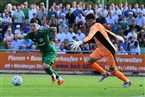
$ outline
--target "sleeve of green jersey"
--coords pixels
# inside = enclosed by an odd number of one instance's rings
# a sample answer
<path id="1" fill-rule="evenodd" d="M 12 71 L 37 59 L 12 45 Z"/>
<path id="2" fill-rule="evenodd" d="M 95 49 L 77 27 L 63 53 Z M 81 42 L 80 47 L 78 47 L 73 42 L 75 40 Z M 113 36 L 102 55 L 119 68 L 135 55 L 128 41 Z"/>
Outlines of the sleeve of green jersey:
<path id="1" fill-rule="evenodd" d="M 53 32 L 53 30 L 54 29 L 50 28 L 46 30 L 46 34 L 49 34 Z"/>
<path id="2" fill-rule="evenodd" d="M 24 34 L 24 38 L 27 39 L 25 38 L 30 38 L 30 34 L 28 33 L 26 34 Z"/>

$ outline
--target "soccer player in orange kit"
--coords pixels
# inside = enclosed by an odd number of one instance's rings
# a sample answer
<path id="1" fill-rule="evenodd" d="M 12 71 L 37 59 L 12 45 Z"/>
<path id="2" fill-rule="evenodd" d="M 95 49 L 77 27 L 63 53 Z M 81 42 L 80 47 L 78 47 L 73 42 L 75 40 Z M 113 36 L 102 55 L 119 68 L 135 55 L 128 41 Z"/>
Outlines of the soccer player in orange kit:
<path id="1" fill-rule="evenodd" d="M 131 81 L 124 76 L 126 75 L 123 75 L 118 69 L 117 71 L 116 64 L 117 66 L 116 56 L 115 51 L 116 53 L 116 49 L 112 42 L 111 42 L 109 37 L 108 36 L 109 33 L 107 32 L 106 31 L 103 25 L 99 23 L 97 23 L 95 22 L 96 18 L 95 18 L 94 14 L 88 14 L 85 19 L 86 19 L 86 22 L 89 27 L 91 27 L 90 30 L 89 34 L 82 40 L 78 41 L 74 41 L 72 45 L 72 48 L 75 49 L 79 47 L 79 45 L 80 45 L 87 42 L 93 38 L 94 39 L 96 44 L 97 44 L 97 48 L 92 52 L 86 62 L 89 65 L 94 69 L 99 72 L 101 73 L 101 75 L 98 81 L 100 82 L 104 80 L 104 79 L 110 75 L 111 74 L 107 71 L 106 71 L 96 63 L 96 61 L 102 59 L 100 58 L 105 58 L 107 62 L 107 65 L 109 65 L 109 69 L 112 74 L 122 80 L 124 83 L 122 87 L 125 88 L 129 87 L 131 85 Z M 116 36 L 115 38 L 117 38 Z"/>

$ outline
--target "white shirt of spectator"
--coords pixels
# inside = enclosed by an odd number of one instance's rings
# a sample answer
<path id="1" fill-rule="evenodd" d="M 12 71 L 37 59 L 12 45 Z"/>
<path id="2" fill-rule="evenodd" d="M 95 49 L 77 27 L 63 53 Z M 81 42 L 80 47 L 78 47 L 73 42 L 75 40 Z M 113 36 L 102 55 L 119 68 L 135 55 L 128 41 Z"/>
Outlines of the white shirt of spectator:
<path id="1" fill-rule="evenodd" d="M 6 33 L 4 39 L 4 41 L 11 41 L 14 37 L 14 35 L 13 34 L 9 35 Z"/>
<path id="2" fill-rule="evenodd" d="M 79 21 L 80 23 L 82 21 L 84 24 L 86 21 L 84 16 L 81 17 L 81 19 L 78 15 L 75 20 L 77 25 Z"/>
<path id="3" fill-rule="evenodd" d="M 52 45 L 54 46 L 56 50 L 59 50 L 59 48 L 61 44 L 60 42 L 53 42 Z"/>
<path id="4" fill-rule="evenodd" d="M 143 17 L 137 17 L 136 20 L 136 24 L 141 27 L 145 24 L 145 18 Z"/>
<path id="5" fill-rule="evenodd" d="M 84 12 L 85 16 L 91 13 L 94 14 L 94 11 L 92 10 L 85 10 Z"/>
<path id="6" fill-rule="evenodd" d="M 56 37 L 59 41 L 60 39 L 60 42 L 63 42 L 66 38 L 66 34 L 63 32 L 59 33 L 61 32 L 57 33 Z"/>
<path id="7" fill-rule="evenodd" d="M 14 10 L 11 11 L 11 16 L 13 16 L 16 11 Z"/>
<path id="8" fill-rule="evenodd" d="M 73 40 L 73 36 L 77 37 L 75 36 L 77 35 L 73 32 L 71 33 L 69 32 L 65 35 L 67 36 L 66 39 L 68 39 L 69 42 L 72 42 Z"/>
<path id="9" fill-rule="evenodd" d="M 33 13 L 36 13 L 37 15 L 37 11 L 34 9 L 30 9 L 28 13 L 29 21 L 30 24 L 30 21 L 33 17 Z"/>
<path id="10" fill-rule="evenodd" d="M 59 16 L 60 10 L 58 10 L 57 12 L 56 10 L 57 16 Z"/>
<path id="11" fill-rule="evenodd" d="M 145 14 L 145 9 L 140 9 L 140 11 L 141 11 L 144 16 Z"/>
<path id="12" fill-rule="evenodd" d="M 76 7 L 72 7 L 70 8 L 72 12 L 76 10 Z"/>
<path id="13" fill-rule="evenodd" d="M 109 16 L 106 18 L 107 24 L 114 24 L 114 22 L 116 19 L 113 15 L 111 19 Z"/>
<path id="14" fill-rule="evenodd" d="M 136 40 L 137 38 L 137 34 L 134 30 L 133 32 L 129 32 L 127 35 L 128 40 L 129 38 L 129 37 L 133 36 Z"/>
<path id="15" fill-rule="evenodd" d="M 115 15 L 118 15 L 116 16 L 121 15 L 122 15 L 122 11 L 120 9 L 116 9 L 118 10 L 115 10 Z"/>
<path id="16" fill-rule="evenodd" d="M 24 13 L 22 13 L 24 12 L 20 10 L 19 12 L 17 11 L 15 11 L 14 16 L 18 18 L 14 19 L 14 23 L 23 23 L 23 17 L 25 17 Z"/>
<path id="17" fill-rule="evenodd" d="M 15 29 L 14 33 L 17 34 L 21 34 L 21 33 L 20 29 Z"/>
<path id="18" fill-rule="evenodd" d="M 130 48 L 130 53 L 133 55 L 137 53 L 141 54 L 140 53 L 140 47 L 138 43 L 138 46 L 135 48 Z M 132 41 L 134 42 L 129 42 L 130 46 L 134 46 L 134 44 L 136 41 L 139 42 L 136 40 Z"/>
<path id="19" fill-rule="evenodd" d="M 107 17 L 108 13 L 108 10 L 106 9 L 104 9 L 102 13 L 103 18 L 104 17 Z"/>
<path id="20" fill-rule="evenodd" d="M 19 40 L 14 41 L 16 40 L 12 41 L 12 46 L 13 50 L 16 50 L 20 49 L 21 45 L 22 47 L 22 41 L 18 39 Z"/>
<path id="21" fill-rule="evenodd" d="M 85 34 L 81 32 L 80 34 L 76 34 L 76 39 L 79 41 L 85 38 Z"/>
<path id="22" fill-rule="evenodd" d="M 65 24 L 61 25 L 59 25 L 59 29 L 62 29 L 62 32 L 67 33 L 68 31 L 68 26 Z"/>
<path id="23" fill-rule="evenodd" d="M 138 14 L 138 13 L 140 10 L 140 8 L 135 9 L 134 7 L 132 10 L 133 12 Z"/>
<path id="24" fill-rule="evenodd" d="M 128 10 L 128 7 L 123 7 L 122 12 L 126 12 L 124 11 Z"/>
<path id="25" fill-rule="evenodd" d="M 103 9 L 101 8 L 97 8 L 96 11 L 98 12 L 102 12 Z"/>
<path id="26" fill-rule="evenodd" d="M 2 22 L 5 22 L 12 23 L 12 18 L 10 17 L 6 18 L 5 16 L 2 20 Z"/>

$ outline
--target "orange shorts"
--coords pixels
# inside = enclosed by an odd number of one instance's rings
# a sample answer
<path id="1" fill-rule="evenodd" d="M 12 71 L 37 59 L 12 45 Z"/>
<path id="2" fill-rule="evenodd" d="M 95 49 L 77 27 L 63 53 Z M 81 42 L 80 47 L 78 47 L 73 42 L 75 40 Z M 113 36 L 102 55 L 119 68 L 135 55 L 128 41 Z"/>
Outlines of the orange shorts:
<path id="1" fill-rule="evenodd" d="M 91 57 L 96 60 L 96 61 L 101 59 L 104 58 L 106 59 L 107 65 L 109 65 L 109 67 L 116 67 L 116 63 L 117 65 L 116 60 L 116 56 L 114 55 L 108 50 L 107 49 L 101 50 L 98 48 L 97 48 L 91 53 L 90 57 Z"/>

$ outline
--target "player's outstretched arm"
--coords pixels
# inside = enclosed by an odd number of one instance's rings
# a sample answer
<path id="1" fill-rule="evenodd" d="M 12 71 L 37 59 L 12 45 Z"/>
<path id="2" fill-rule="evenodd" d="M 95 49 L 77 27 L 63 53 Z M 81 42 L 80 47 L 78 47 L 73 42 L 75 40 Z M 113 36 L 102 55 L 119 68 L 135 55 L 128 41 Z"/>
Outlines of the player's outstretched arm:
<path id="1" fill-rule="evenodd" d="M 24 39 L 24 35 L 22 35 L 19 34 L 15 36 L 20 39 Z"/>
<path id="2" fill-rule="evenodd" d="M 56 36 L 57 32 L 57 28 L 55 27 L 51 27 L 53 31 L 52 36 L 53 34 L 53 40 L 55 41 L 57 39 Z"/>
<path id="3" fill-rule="evenodd" d="M 106 29 L 105 29 L 107 33 L 108 33 L 114 37 L 118 40 L 122 41 L 123 43 L 124 41 L 124 40 L 122 36 L 117 35 L 110 31 Z"/>

